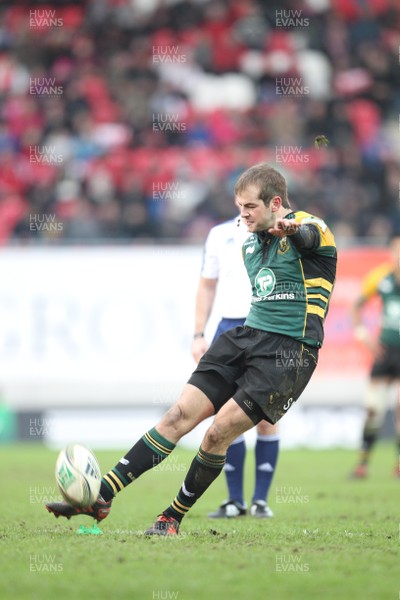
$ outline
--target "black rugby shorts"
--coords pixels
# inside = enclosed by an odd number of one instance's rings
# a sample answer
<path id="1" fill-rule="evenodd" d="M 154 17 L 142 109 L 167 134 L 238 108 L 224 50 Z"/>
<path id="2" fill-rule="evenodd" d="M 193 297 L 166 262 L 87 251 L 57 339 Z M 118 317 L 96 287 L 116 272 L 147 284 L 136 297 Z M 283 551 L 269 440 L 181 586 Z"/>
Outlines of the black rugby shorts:
<path id="1" fill-rule="evenodd" d="M 318 349 L 304 344 L 288 336 L 264 331 L 245 326 L 234 328 L 219 336 L 202 358 L 188 382 L 203 391 L 213 404 L 216 413 L 232 397 L 255 424 L 264 419 L 274 425 L 300 396 L 310 379 L 318 361 Z"/>

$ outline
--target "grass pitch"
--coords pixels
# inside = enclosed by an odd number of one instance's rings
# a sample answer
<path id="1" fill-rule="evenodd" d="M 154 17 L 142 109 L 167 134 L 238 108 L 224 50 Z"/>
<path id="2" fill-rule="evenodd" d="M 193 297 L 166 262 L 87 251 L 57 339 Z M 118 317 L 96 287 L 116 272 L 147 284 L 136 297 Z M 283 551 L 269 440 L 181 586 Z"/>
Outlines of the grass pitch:
<path id="1" fill-rule="evenodd" d="M 1 600 L 22 599 L 75 599 L 201 600 L 255 600 L 267 598 L 272 600 L 349 599 L 399 600 L 400 594 L 399 543 L 399 511 L 400 481 L 392 476 L 395 454 L 392 446 L 379 445 L 374 455 L 370 478 L 365 481 L 352 481 L 347 478 L 356 458 L 356 453 L 343 450 L 310 451 L 306 450 L 282 451 L 268 501 L 276 516 L 272 519 L 259 520 L 248 517 L 231 520 L 210 520 L 205 516 L 226 497 L 224 477 L 218 479 L 183 521 L 180 537 L 145 539 L 142 534 L 158 513 L 166 507 L 177 492 L 194 453 L 178 449 L 166 461 L 134 483 L 116 499 L 110 516 L 99 526 L 104 535 L 90 536 L 75 534 L 80 525 L 91 526 L 94 522 L 89 517 L 76 517 L 69 521 L 55 518 L 44 510 L 43 501 L 59 498 L 53 475 L 56 453 L 37 445 L 29 446 L 1 446 L 2 492 L 0 499 L 0 553 L 1 559 L 0 596 Z M 246 472 L 247 503 L 251 500 L 254 472 L 253 451 L 248 451 Z M 112 467 L 121 456 L 121 452 L 97 452 L 103 472 Z"/>

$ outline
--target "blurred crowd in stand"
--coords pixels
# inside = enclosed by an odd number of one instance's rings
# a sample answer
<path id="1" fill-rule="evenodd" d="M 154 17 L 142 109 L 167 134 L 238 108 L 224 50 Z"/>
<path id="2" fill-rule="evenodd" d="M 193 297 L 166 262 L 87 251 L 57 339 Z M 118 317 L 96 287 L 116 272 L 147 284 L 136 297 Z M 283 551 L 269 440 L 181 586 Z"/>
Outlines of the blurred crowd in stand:
<path id="1" fill-rule="evenodd" d="M 292 204 L 324 217 L 341 240 L 361 236 L 382 238 L 400 226 L 399 186 L 400 182 L 399 137 L 400 91 L 400 5 L 398 0 L 288 0 L 273 3 L 261 0 L 90 0 L 77 2 L 10 2 L 0 7 L 0 243 L 82 243 L 167 240 L 200 241 L 212 226 L 236 214 L 232 192 L 235 179 L 246 166 L 266 159 L 287 176 Z M 313 143 L 316 135 L 325 135 L 330 143 L 317 149 Z"/>

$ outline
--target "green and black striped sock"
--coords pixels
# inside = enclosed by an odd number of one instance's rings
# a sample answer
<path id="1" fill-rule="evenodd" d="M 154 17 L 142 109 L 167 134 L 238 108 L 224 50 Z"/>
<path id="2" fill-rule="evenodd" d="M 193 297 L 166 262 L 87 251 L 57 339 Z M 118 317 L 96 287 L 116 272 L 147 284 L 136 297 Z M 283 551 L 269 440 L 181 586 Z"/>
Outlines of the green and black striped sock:
<path id="1" fill-rule="evenodd" d="M 172 517 L 180 522 L 188 511 L 207 489 L 218 476 L 223 468 L 226 459 L 226 455 L 217 455 L 205 452 L 200 446 L 198 453 L 192 462 L 186 477 L 178 494 L 170 505 L 163 513 L 167 516 Z"/>
<path id="2" fill-rule="evenodd" d="M 109 501 L 119 492 L 146 471 L 160 464 L 175 448 L 175 444 L 169 441 L 159 434 L 155 427 L 143 435 L 143 436 L 118 463 L 115 467 L 108 472 L 102 479 L 101 483 L 100 494 L 105 501 Z"/>

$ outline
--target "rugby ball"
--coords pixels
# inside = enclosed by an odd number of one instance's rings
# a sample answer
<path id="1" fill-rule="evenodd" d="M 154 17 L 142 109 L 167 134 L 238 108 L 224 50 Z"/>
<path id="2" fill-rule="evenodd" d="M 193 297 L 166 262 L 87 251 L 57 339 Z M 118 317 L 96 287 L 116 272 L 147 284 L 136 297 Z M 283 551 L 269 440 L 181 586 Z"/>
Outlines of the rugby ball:
<path id="1" fill-rule="evenodd" d="M 83 445 L 79 444 L 70 444 L 59 453 L 56 463 L 55 474 L 57 484 L 60 491 L 65 500 L 72 505 L 81 508 L 87 508 L 93 505 L 97 499 L 99 494 L 101 481 L 101 471 L 97 459 L 90 449 Z"/>

